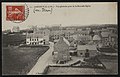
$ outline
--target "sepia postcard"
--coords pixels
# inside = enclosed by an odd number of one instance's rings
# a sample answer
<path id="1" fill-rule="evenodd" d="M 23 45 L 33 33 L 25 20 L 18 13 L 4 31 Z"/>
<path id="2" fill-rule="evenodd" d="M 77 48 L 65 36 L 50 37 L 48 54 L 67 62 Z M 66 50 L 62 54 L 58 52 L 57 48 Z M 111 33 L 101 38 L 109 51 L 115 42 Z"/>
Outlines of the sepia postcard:
<path id="1" fill-rule="evenodd" d="M 117 15 L 118 17 L 117 11 L 118 7 L 117 2 L 60 2 L 62 3 L 56 2 L 35 2 L 37 3 L 29 2 L 2 2 L 2 75 L 117 75 L 118 73 L 118 24 Z"/>

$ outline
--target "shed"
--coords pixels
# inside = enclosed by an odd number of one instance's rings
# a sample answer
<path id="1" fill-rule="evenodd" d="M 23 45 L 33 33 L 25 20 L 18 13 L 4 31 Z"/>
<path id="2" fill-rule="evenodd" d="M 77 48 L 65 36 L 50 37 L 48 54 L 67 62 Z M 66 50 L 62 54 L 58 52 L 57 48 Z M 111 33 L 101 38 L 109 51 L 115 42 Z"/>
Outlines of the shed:
<path id="1" fill-rule="evenodd" d="M 97 55 L 97 50 L 96 45 L 78 45 L 77 48 L 77 55 L 83 57 L 85 57 L 86 51 L 87 50 L 88 50 L 89 56 L 90 57 Z"/>

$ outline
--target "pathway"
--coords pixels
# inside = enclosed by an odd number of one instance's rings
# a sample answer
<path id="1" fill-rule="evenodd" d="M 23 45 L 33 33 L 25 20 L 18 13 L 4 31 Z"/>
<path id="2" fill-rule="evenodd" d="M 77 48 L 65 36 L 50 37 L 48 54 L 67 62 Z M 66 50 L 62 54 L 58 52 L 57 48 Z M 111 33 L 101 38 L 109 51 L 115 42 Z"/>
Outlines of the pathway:
<path id="1" fill-rule="evenodd" d="M 50 41 L 50 46 L 48 47 L 50 47 L 48 51 L 47 51 L 40 57 L 35 65 L 30 71 L 27 75 L 39 75 L 37 74 L 41 75 L 48 64 L 52 62 L 51 61 L 50 59 L 52 59 L 52 53 L 54 44 L 51 42 Z"/>

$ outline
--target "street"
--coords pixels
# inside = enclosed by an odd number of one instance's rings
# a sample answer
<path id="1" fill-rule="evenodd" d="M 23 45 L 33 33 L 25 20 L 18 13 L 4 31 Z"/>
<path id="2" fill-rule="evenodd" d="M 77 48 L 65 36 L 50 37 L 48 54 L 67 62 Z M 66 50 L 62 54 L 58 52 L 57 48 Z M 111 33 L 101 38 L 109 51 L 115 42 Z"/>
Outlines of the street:
<path id="1" fill-rule="evenodd" d="M 35 65 L 30 71 L 27 75 L 35 75 L 42 74 L 47 65 L 52 61 L 48 59 L 51 59 L 52 58 L 52 54 L 54 43 L 50 42 L 50 47 L 48 51 L 47 51 L 40 57 Z"/>

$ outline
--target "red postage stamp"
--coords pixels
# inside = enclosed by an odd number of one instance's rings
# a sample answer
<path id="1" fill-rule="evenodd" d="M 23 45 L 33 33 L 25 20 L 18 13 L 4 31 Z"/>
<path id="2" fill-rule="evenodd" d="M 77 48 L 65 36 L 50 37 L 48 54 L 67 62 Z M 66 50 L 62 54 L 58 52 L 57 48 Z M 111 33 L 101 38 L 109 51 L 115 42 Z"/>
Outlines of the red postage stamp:
<path id="1" fill-rule="evenodd" d="M 6 6 L 6 20 L 11 21 L 24 21 L 25 19 L 25 6 Z"/>

